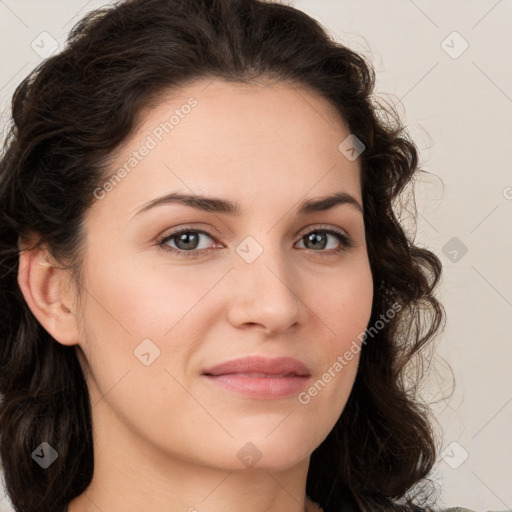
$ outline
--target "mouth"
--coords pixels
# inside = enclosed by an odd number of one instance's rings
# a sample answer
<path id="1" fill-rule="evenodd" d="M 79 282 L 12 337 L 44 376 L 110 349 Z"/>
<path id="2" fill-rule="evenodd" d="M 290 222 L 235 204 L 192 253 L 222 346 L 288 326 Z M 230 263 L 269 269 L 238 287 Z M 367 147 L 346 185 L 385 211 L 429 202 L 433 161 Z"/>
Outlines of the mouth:
<path id="1" fill-rule="evenodd" d="M 203 370 L 203 374 L 214 375 L 212 376 L 231 374 L 254 374 L 254 376 L 277 376 L 282 377 L 291 375 L 302 376 L 310 376 L 309 368 L 302 362 L 292 357 L 282 357 L 270 358 L 262 356 L 247 356 L 224 362 Z"/>
<path id="2" fill-rule="evenodd" d="M 310 371 L 305 364 L 293 358 L 266 358 L 259 356 L 251 356 L 225 362 L 203 371 L 202 375 L 209 381 L 225 390 L 257 399 L 274 399 L 294 396 L 304 388 L 311 377 Z"/>
<path id="3" fill-rule="evenodd" d="M 208 373 L 204 373 L 204 375 L 211 376 L 221 376 L 225 375 L 240 376 L 252 378 L 271 378 L 294 377 L 302 377 L 305 375 L 299 375 L 295 373 L 281 373 L 277 374 L 269 373 L 245 372 L 225 372 L 227 373 L 216 374 Z"/>

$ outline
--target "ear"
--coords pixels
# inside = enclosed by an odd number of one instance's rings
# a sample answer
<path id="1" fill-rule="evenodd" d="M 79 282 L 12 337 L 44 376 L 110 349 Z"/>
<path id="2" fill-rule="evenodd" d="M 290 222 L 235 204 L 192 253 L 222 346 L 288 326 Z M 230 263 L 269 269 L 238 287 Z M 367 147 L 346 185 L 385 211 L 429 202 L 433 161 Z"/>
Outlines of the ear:
<path id="1" fill-rule="evenodd" d="M 30 309 L 39 322 L 54 339 L 65 345 L 75 345 L 80 341 L 79 330 L 76 318 L 76 311 L 72 312 L 72 301 L 67 287 L 68 271 L 59 269 L 46 249 L 41 247 L 29 250 L 21 250 L 19 258 L 18 284 Z"/>

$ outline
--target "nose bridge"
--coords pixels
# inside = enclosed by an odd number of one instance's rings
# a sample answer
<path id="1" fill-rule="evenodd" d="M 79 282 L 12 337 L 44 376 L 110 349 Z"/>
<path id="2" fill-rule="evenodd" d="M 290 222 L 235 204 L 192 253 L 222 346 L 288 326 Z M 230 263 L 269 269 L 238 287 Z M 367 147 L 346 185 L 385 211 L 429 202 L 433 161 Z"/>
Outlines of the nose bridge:
<path id="1" fill-rule="evenodd" d="M 257 239 L 252 236 L 248 236 L 235 248 L 240 260 L 236 265 L 242 273 L 249 274 L 262 282 L 270 281 L 285 287 L 291 279 L 292 269 L 290 265 L 289 256 L 284 250 L 276 233 L 262 233 L 257 235 Z"/>
<path id="2" fill-rule="evenodd" d="M 267 233 L 262 241 L 263 235 L 259 237 L 261 242 L 250 236 L 243 240 L 236 248 L 238 259 L 235 264 L 237 287 L 236 293 L 238 304 L 244 312 L 244 322 L 264 324 L 268 328 L 275 329 L 287 327 L 296 321 L 300 306 L 300 300 L 295 289 L 298 283 L 293 273 L 293 268 L 290 263 L 288 254 L 284 251 L 280 243 L 270 241 L 275 238 L 275 234 Z"/>

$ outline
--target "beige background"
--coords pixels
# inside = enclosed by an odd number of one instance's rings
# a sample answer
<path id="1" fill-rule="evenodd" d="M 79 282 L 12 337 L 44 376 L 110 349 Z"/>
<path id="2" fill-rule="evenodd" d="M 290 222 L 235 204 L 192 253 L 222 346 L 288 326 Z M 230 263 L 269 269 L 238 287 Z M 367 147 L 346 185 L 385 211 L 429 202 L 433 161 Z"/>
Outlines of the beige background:
<path id="1" fill-rule="evenodd" d="M 512 509 L 512 381 L 510 367 L 512 356 L 512 273 L 510 263 L 512 252 L 512 175 L 510 162 L 512 103 L 512 0 L 451 1 L 435 0 L 294 0 L 291 4 L 306 11 L 324 24 L 336 38 L 372 59 L 378 75 L 378 91 L 398 106 L 422 154 L 422 168 L 430 172 L 416 184 L 418 213 L 417 240 L 439 255 L 444 265 L 444 276 L 439 295 L 447 310 L 448 321 L 445 331 L 436 341 L 439 356 L 424 394 L 426 400 L 438 400 L 452 390 L 452 376 L 447 365 L 451 365 L 456 383 L 452 397 L 433 406 L 443 432 L 441 453 L 432 477 L 441 487 L 439 506 L 462 505 L 479 511 Z M 53 37 L 61 46 L 73 24 L 88 11 L 108 2 L 97 0 L 0 0 L 0 106 L 4 115 L 15 87 L 29 71 L 42 61 L 41 52 L 52 49 L 49 43 Z M 10 509 L 0 489 L 0 512 Z"/>

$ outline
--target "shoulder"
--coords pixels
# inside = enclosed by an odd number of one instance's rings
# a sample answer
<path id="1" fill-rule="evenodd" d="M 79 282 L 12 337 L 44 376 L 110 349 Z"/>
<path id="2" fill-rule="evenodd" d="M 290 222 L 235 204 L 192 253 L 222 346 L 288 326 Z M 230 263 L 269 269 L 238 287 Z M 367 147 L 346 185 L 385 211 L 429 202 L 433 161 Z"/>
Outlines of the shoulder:
<path id="1" fill-rule="evenodd" d="M 462 507 L 451 507 L 449 508 L 443 509 L 439 512 L 476 512 L 475 510 Z M 504 510 L 500 512 L 512 512 L 512 510 Z M 489 512 L 494 512 L 492 511 L 486 511 Z M 494 511 L 497 512 L 499 511 Z"/>
<path id="2" fill-rule="evenodd" d="M 439 512 L 476 512 L 474 510 L 462 507 L 451 507 L 442 510 Z"/>

